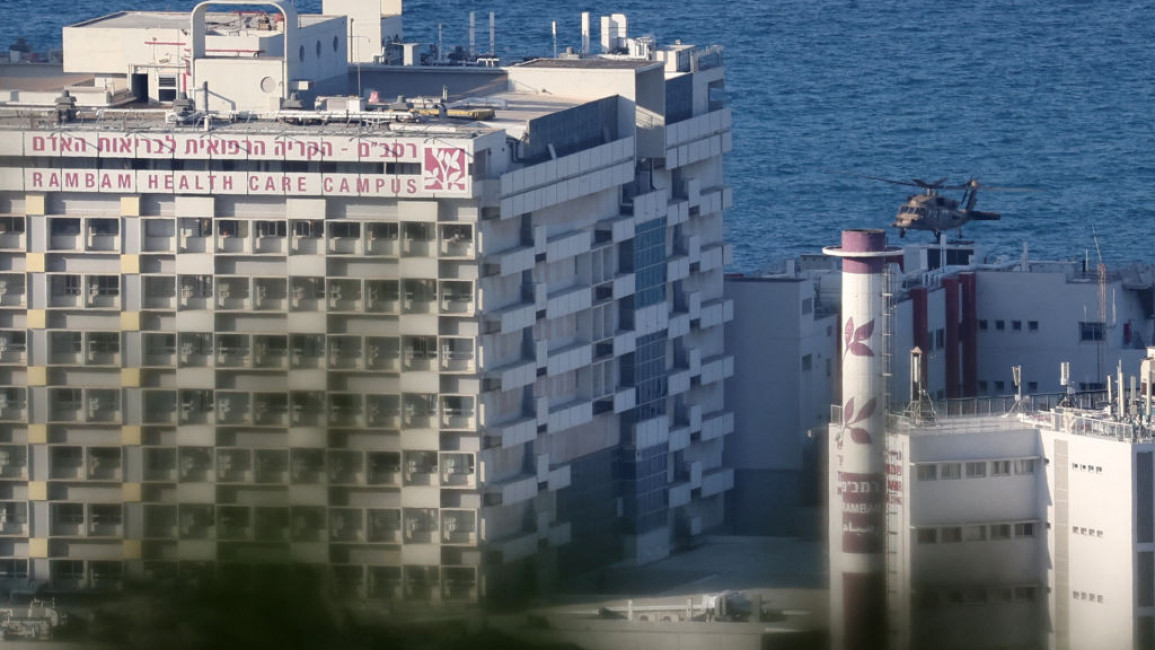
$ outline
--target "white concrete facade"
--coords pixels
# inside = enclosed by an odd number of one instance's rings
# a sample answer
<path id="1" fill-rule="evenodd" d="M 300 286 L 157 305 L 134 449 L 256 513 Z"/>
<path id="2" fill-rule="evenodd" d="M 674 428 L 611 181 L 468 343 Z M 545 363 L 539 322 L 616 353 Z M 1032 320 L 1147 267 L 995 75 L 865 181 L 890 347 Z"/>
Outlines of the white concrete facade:
<path id="1" fill-rule="evenodd" d="M 248 571 L 252 562 L 303 563 L 325 574 L 351 597 L 459 602 L 517 596 L 528 582 L 555 574 L 558 553 L 593 553 L 586 563 L 655 560 L 721 521 L 734 472 L 721 459 L 734 419 L 724 404 L 723 381 L 734 372 L 722 335 L 733 306 L 722 294 L 723 212 L 732 201 L 721 158 L 730 148 L 730 110 L 708 97 L 724 78 L 720 63 L 694 59 L 681 68 L 657 61 L 539 61 L 502 72 L 509 82 L 492 123 L 417 125 L 230 123 L 231 106 L 208 104 L 220 120 L 183 126 L 143 112 L 132 131 L 96 127 L 85 110 L 57 125 L 47 110 L 43 129 L 0 115 L 0 350 L 0 513 L 0 579 L 65 591 L 115 587 L 127 578 L 201 571 Z M 597 113 L 596 138 L 535 152 L 519 141 L 526 133 L 547 138 L 569 110 Z M 647 483 L 592 505 L 602 469 L 615 470 L 605 485 L 615 490 L 645 462 Z M 546 74 L 568 100 L 523 93 L 516 79 Z M 302 18 L 302 31 L 334 28 L 332 43 L 343 53 L 344 19 Z M 584 540 L 624 526 L 629 531 L 621 548 L 584 547 Z M 65 45 L 87 51 L 80 40 L 110 37 L 94 26 L 77 26 Z M 214 63 L 196 69 L 213 76 L 209 90 L 227 87 Z M 666 114 L 667 83 L 685 108 Z M 99 75 L 132 75 L 117 62 Z M 143 26 L 121 42 L 154 37 Z M 166 15 L 142 14 L 142 25 L 167 20 Z"/>

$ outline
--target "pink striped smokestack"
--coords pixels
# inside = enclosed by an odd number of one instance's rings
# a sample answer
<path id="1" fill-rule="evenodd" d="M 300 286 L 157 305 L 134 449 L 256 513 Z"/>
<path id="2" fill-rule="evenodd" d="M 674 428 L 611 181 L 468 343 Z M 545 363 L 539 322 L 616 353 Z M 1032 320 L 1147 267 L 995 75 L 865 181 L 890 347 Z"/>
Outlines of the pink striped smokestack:
<path id="1" fill-rule="evenodd" d="M 885 535 L 885 441 L 887 408 L 883 350 L 883 313 L 884 265 L 901 254 L 900 249 L 887 247 L 884 230 L 848 230 L 842 232 L 842 246 L 824 248 L 824 253 L 842 258 L 841 337 L 842 421 L 831 423 L 829 441 L 829 524 L 831 623 L 832 647 L 847 650 L 874 650 L 886 646 Z"/>

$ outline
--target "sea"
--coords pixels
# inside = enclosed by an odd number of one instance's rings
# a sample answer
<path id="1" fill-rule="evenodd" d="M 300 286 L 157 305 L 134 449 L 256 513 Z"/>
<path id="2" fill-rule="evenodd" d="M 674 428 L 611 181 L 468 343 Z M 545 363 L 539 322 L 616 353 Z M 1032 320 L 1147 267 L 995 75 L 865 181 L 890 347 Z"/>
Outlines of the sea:
<path id="1" fill-rule="evenodd" d="M 886 227 L 908 194 L 919 190 L 863 178 L 977 180 L 982 184 L 1033 188 L 1032 192 L 980 192 L 977 208 L 1003 213 L 1002 221 L 968 224 L 963 235 L 977 242 L 991 259 L 1019 257 L 1026 246 L 1031 258 L 1155 262 L 1155 3 L 1148 0 L 885 0 L 599 0 L 582 4 L 566 0 L 511 1 L 405 0 L 407 39 L 448 44 L 466 44 L 469 11 L 477 12 L 479 45 L 488 46 L 488 12 L 496 13 L 497 53 L 506 62 L 553 53 L 552 22 L 557 21 L 559 48 L 580 45 L 580 10 L 598 15 L 627 13 L 630 35 L 652 34 L 660 41 L 724 46 L 727 100 L 733 111 L 733 151 L 726 160 L 728 182 L 734 189 L 734 208 L 727 213 L 726 237 L 734 245 L 733 271 L 757 272 L 790 257 L 836 243 L 843 228 Z M 195 0 L 2 0 L 0 48 L 22 36 L 39 51 L 60 47 L 60 26 L 121 10 L 190 10 Z M 321 0 L 296 0 L 299 12 L 319 13 Z M 930 240 L 930 233 L 912 232 L 907 240 Z"/>

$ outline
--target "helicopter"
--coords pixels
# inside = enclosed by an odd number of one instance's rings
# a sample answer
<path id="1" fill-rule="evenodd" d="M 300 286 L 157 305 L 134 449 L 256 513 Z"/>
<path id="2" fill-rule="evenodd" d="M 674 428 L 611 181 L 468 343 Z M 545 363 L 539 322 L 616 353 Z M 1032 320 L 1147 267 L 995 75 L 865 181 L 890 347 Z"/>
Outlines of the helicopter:
<path id="1" fill-rule="evenodd" d="M 1000 213 L 975 210 L 978 189 L 998 191 L 1034 191 L 1033 188 L 989 186 L 982 185 L 973 177 L 961 185 L 946 185 L 947 178 L 941 178 L 931 182 L 916 178 L 905 181 L 869 176 L 862 176 L 869 179 L 900 185 L 918 187 L 925 191 L 920 194 L 909 195 L 904 204 L 900 206 L 892 227 L 900 229 L 900 237 L 904 237 L 908 229 L 931 231 L 937 237 L 944 230 L 958 228 L 961 237 L 961 227 L 972 221 L 992 221 L 1001 219 Z M 956 199 L 939 194 L 943 191 L 963 190 L 962 199 Z"/>

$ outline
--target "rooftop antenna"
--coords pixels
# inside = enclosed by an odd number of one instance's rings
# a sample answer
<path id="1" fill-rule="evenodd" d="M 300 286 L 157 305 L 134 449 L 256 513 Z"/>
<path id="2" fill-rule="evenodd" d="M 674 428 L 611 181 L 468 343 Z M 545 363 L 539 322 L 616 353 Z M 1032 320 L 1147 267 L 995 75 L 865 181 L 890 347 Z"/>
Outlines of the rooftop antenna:
<path id="1" fill-rule="evenodd" d="M 1102 256 L 1096 229 L 1092 223 L 1092 231 L 1098 259 L 1097 273 L 1098 279 L 1098 319 L 1100 329 L 1097 346 L 1097 370 L 1099 375 L 1103 375 L 1105 360 L 1106 328 L 1107 324 L 1106 313 L 1106 282 L 1107 278 L 1106 269 Z"/>
<path id="2" fill-rule="evenodd" d="M 553 45 L 553 58 L 557 59 L 558 53 L 557 26 L 556 20 L 551 22 L 552 37 Z"/>
<path id="3" fill-rule="evenodd" d="M 910 353 L 910 401 L 904 413 L 913 423 L 935 425 L 937 421 L 937 415 L 933 404 L 926 390 L 923 378 L 924 354 L 920 347 L 915 346 Z"/>
<path id="4" fill-rule="evenodd" d="M 1118 409 L 1118 418 L 1123 420 L 1126 416 L 1126 394 L 1122 361 L 1120 359 L 1117 366 L 1117 377 L 1118 399 L 1117 407 Z"/>
<path id="5" fill-rule="evenodd" d="M 469 56 L 471 60 L 476 59 L 476 31 L 475 12 L 470 10 L 469 17 L 468 39 L 469 51 Z"/>
<path id="6" fill-rule="evenodd" d="M 1065 396 L 1060 400 L 1059 405 L 1068 406 L 1073 406 L 1073 397 L 1074 390 L 1071 383 L 1070 376 L 1070 361 L 1063 361 L 1060 365 L 1060 384 L 1065 390 Z"/>
<path id="7" fill-rule="evenodd" d="M 438 62 L 444 62 L 443 31 L 443 23 L 438 23 L 438 41 L 437 58 Z"/>
<path id="8" fill-rule="evenodd" d="M 1026 413 L 1028 410 L 1023 399 L 1022 388 L 1022 365 L 1017 365 L 1012 367 L 1012 376 L 1015 389 L 1015 402 L 1008 414 L 1019 413 Z"/>

